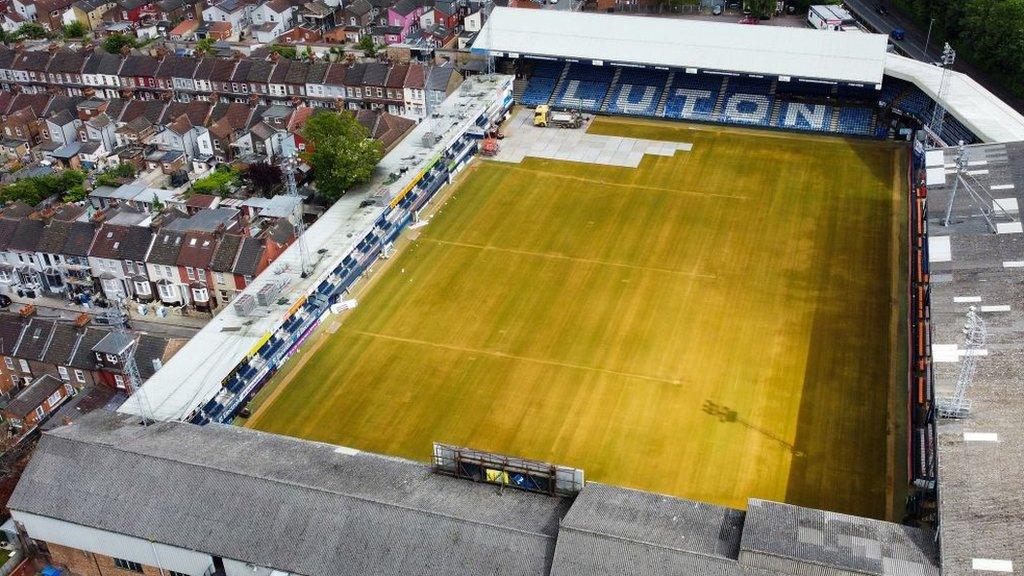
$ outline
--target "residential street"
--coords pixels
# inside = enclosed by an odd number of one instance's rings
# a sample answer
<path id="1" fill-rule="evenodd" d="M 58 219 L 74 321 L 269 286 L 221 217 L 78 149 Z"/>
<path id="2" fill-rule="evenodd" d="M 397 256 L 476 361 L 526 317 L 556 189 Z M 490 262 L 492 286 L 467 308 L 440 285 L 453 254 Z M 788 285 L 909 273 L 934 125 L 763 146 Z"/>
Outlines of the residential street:
<path id="1" fill-rule="evenodd" d="M 132 309 L 130 324 L 132 329 L 146 332 L 158 336 L 170 338 L 190 338 L 206 323 L 206 319 L 176 316 L 155 320 L 151 314 L 142 318 Z M 17 313 L 22 304 L 32 304 L 36 306 L 38 316 L 49 318 L 57 317 L 72 320 L 82 313 L 87 313 L 93 316 L 102 316 L 107 310 L 100 308 L 85 308 L 49 298 L 37 298 L 30 300 L 16 298 L 15 303 L 10 306 L 9 311 Z"/>

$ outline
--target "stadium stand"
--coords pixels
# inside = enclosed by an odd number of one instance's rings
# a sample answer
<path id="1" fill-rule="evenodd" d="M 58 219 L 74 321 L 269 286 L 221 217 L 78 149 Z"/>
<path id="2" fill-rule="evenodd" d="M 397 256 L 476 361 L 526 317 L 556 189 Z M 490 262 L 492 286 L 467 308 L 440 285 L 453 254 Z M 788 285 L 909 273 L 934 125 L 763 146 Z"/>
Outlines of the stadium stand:
<path id="1" fill-rule="evenodd" d="M 621 114 L 647 116 L 655 116 L 661 96 L 668 79 L 667 71 L 622 67 L 618 80 L 610 92 L 610 98 L 605 111 L 614 114 Z"/>
<path id="2" fill-rule="evenodd" d="M 723 77 L 718 76 L 677 73 L 675 77 L 669 96 L 666 102 L 665 117 L 685 119 L 711 120 L 716 103 L 719 99 L 723 84 Z"/>
<path id="3" fill-rule="evenodd" d="M 555 99 L 555 105 L 564 108 L 593 112 L 599 111 L 614 77 L 616 71 L 615 67 L 605 66 L 596 66 L 579 63 L 570 63 L 569 67 Z"/>
<path id="4" fill-rule="evenodd" d="M 532 74 L 520 102 L 529 106 L 551 103 L 558 107 L 596 113 L 689 120 L 880 138 L 888 136 L 888 128 L 881 118 L 889 107 L 922 123 L 930 122 L 935 104 L 925 93 L 907 81 L 886 77 L 880 92 L 869 86 L 795 80 L 782 82 L 767 78 L 610 65 L 598 66 L 577 62 L 567 63 L 522 59 L 520 66 Z M 948 113 L 940 135 L 948 142 L 976 143 L 980 139 Z M 663 100 L 665 105 L 659 114 L 659 104 Z"/>
<path id="5" fill-rule="evenodd" d="M 542 61 L 532 61 L 533 65 L 529 83 L 522 97 L 522 104 L 529 106 L 545 104 L 550 100 L 552 94 L 565 67 L 564 63 L 558 62 Z"/>
<path id="6" fill-rule="evenodd" d="M 838 118 L 838 131 L 842 133 L 848 134 L 869 136 L 873 134 L 872 127 L 874 113 L 872 109 L 857 107 L 844 107 L 839 107 Z"/>

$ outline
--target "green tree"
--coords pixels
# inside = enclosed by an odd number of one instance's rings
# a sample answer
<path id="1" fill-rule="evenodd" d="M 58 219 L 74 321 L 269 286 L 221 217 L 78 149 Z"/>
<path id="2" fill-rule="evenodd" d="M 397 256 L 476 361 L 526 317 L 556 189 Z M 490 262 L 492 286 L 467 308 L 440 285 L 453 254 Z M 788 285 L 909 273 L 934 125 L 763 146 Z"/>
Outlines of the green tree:
<path id="1" fill-rule="evenodd" d="M 74 188 L 82 186 L 86 175 L 82 172 L 77 170 L 66 170 L 59 173 L 36 177 L 26 178 L 3 187 L 0 191 L 0 201 L 7 202 L 21 201 L 34 206 L 55 195 L 71 192 Z M 84 198 L 84 188 L 82 192 Z"/>
<path id="2" fill-rule="evenodd" d="M 88 31 L 86 27 L 80 22 L 76 20 L 69 24 L 63 25 L 62 34 L 65 39 L 75 39 L 84 37 Z"/>
<path id="3" fill-rule="evenodd" d="M 37 22 L 27 22 L 19 27 L 16 33 L 18 37 L 22 38 L 37 39 L 49 38 L 49 33 L 42 25 Z"/>
<path id="4" fill-rule="evenodd" d="M 87 194 L 84 185 L 80 184 L 74 186 L 67 190 L 62 199 L 65 202 L 75 202 L 84 200 Z"/>
<path id="5" fill-rule="evenodd" d="M 115 33 L 106 37 L 100 46 L 106 51 L 112 54 L 121 54 L 126 49 L 130 50 L 136 46 L 135 38 L 121 33 Z"/>
<path id="6" fill-rule="evenodd" d="M 161 212 L 164 208 L 164 204 L 155 192 L 153 196 L 152 207 L 153 211 L 157 213 Z"/>
<path id="7" fill-rule="evenodd" d="M 375 57 L 377 52 L 377 48 L 371 36 L 362 36 L 356 46 L 356 47 L 364 52 L 367 57 Z"/>
<path id="8" fill-rule="evenodd" d="M 197 40 L 194 50 L 196 56 L 206 55 L 211 51 L 213 46 L 215 42 L 213 38 L 206 37 L 198 41 Z"/>
<path id="9" fill-rule="evenodd" d="M 306 158 L 314 170 L 314 180 L 321 195 L 331 200 L 337 200 L 351 187 L 368 181 L 383 155 L 381 142 L 372 139 L 364 127 L 359 123 L 350 111 L 336 112 L 323 111 L 315 114 L 309 119 L 302 132 L 312 152 L 306 152 Z"/>
<path id="10" fill-rule="evenodd" d="M 224 196 L 230 193 L 232 185 L 237 181 L 239 176 L 238 171 L 231 167 L 226 165 L 220 165 L 212 173 L 205 177 L 195 181 L 190 189 L 191 194 L 208 194 Z"/>
<path id="11" fill-rule="evenodd" d="M 753 16 L 758 17 L 770 16 L 774 11 L 776 4 L 775 0 L 746 0 L 745 7 L 750 11 Z"/>
<path id="12" fill-rule="evenodd" d="M 135 166 L 127 163 L 122 163 L 107 169 L 98 175 L 94 180 L 94 184 L 98 186 L 110 186 L 115 187 L 121 185 L 123 180 L 134 178 L 136 174 Z"/>

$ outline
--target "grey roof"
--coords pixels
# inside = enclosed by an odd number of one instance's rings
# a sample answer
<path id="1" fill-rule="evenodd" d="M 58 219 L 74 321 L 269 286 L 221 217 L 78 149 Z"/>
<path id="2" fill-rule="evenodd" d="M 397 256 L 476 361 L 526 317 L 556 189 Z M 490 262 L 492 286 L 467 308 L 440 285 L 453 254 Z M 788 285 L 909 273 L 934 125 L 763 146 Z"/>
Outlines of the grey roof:
<path id="1" fill-rule="evenodd" d="M 256 276 L 259 269 L 259 264 L 265 249 L 264 245 L 259 241 L 254 238 L 248 236 L 243 238 L 239 249 L 238 254 L 231 272 L 245 276 Z"/>
<path id="2" fill-rule="evenodd" d="M 232 208 L 202 209 L 190 217 L 177 219 L 163 228 L 167 230 L 185 232 L 215 232 L 222 227 L 229 228 L 237 219 L 239 215 L 239 210 Z"/>
<path id="3" fill-rule="evenodd" d="M 928 540 L 920 530 L 883 522 L 751 499 L 746 517 L 742 511 L 588 482 L 574 501 L 438 475 L 423 464 L 221 424 L 201 426 L 171 421 L 140 427 L 135 416 L 99 411 L 44 434 L 8 505 L 14 516 L 30 513 L 292 573 L 373 576 L 501 575 L 528 576 L 780 576 L 784 574 L 841 574 L 851 569 L 862 574 L 936 575 Z"/>
<path id="4" fill-rule="evenodd" d="M 943 575 L 966 576 L 981 574 L 973 565 L 974 557 L 1012 561 L 1014 574 L 1020 574 L 1024 561 L 1024 508 L 1020 507 L 1024 496 L 1024 401 L 1021 362 L 1024 352 L 1021 328 L 1024 324 L 1024 270 L 1015 263 L 1022 261 L 1021 233 L 992 233 L 980 216 L 978 205 L 967 197 L 957 195 L 948 227 L 941 224 L 955 181 L 949 173 L 944 184 L 928 186 L 928 229 L 930 242 L 949 239 L 950 261 L 932 261 L 927 269 L 931 276 L 931 344 L 936 348 L 953 346 L 962 353 L 966 346 L 964 327 L 969 308 L 974 307 L 986 323 L 986 355 L 978 359 L 968 397 L 971 401 L 970 418 L 937 420 L 938 492 Z M 1024 142 L 966 146 L 970 187 L 986 191 L 1020 222 L 1019 207 L 1024 207 Z M 937 397 L 953 395 L 964 361 L 934 361 L 934 390 Z M 955 165 L 956 148 L 944 149 L 943 165 Z M 998 210 L 992 214 L 997 225 L 1014 227 Z M 994 441 L 978 441 L 967 436 L 980 431 Z"/>
<path id="5" fill-rule="evenodd" d="M 93 352 L 116 355 L 120 354 L 132 344 L 133 339 L 126 334 L 118 331 L 111 331 L 92 347 Z"/>
<path id="6" fill-rule="evenodd" d="M 446 90 L 451 77 L 455 70 L 450 66 L 436 66 L 429 69 L 425 85 L 425 90 L 435 90 L 442 91 Z"/>
<path id="7" fill-rule="evenodd" d="M 737 572 L 737 559 L 744 514 L 738 510 L 645 492 L 592 483 L 588 483 L 561 524 L 552 571 L 553 576 L 573 575 L 674 574 L 692 574 L 732 576 Z"/>
<path id="8" fill-rule="evenodd" d="M 175 231 L 171 231 L 165 228 L 155 233 L 153 242 L 146 260 L 148 263 L 176 266 L 178 255 L 181 249 L 181 244 L 184 237 L 184 233 Z"/>
<path id="9" fill-rule="evenodd" d="M 488 575 L 530 576 L 547 574 L 559 520 L 570 504 L 566 499 L 543 496 L 436 475 L 421 464 L 393 458 L 338 450 L 334 446 L 277 436 L 239 427 L 162 422 L 142 428 L 134 418 L 98 410 L 68 426 L 45 433 L 9 503 L 10 508 L 300 574 L 433 576 Z"/>
<path id="10" fill-rule="evenodd" d="M 34 360 L 41 360 L 56 329 L 57 321 L 35 317 L 29 323 L 19 339 L 14 355 L 19 358 Z"/>
<path id="11" fill-rule="evenodd" d="M 31 385 L 15 397 L 3 410 L 17 417 L 22 418 L 27 416 L 40 405 L 50 396 L 64 385 L 62 381 L 48 374 L 42 376 L 34 381 Z"/>
<path id="12" fill-rule="evenodd" d="M 940 574 L 932 556 L 933 551 L 924 534 L 918 529 L 887 522 L 757 499 L 750 499 L 741 542 L 741 552 L 748 563 L 763 567 L 778 566 L 781 558 L 794 569 L 793 573 L 807 574 L 823 567 L 865 574 L 911 576 Z"/>

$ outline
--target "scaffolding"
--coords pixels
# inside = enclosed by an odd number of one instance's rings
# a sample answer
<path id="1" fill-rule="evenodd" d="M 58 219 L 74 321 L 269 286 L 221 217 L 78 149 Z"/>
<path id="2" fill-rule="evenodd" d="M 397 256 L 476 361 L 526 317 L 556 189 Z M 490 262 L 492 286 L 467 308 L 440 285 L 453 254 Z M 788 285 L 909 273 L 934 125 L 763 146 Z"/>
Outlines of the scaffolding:
<path id="1" fill-rule="evenodd" d="M 971 386 L 976 372 L 978 359 L 984 347 L 987 336 L 987 329 L 984 321 L 977 312 L 973 305 L 967 313 L 967 318 L 963 330 L 966 337 L 965 347 L 962 352 L 963 362 L 957 378 L 956 385 L 952 396 L 936 398 L 936 406 L 939 416 L 944 418 L 961 419 L 969 417 L 971 408 L 971 401 L 967 397 L 967 393 Z"/>
<path id="2" fill-rule="evenodd" d="M 942 226 L 949 226 L 952 222 L 952 213 L 957 194 L 961 188 L 966 192 L 972 203 L 985 221 L 990 231 L 996 233 L 1000 229 L 994 219 L 999 217 L 1011 222 L 1017 221 L 990 193 L 988 188 L 981 184 L 977 180 L 967 169 L 969 164 L 968 157 L 968 150 L 963 141 L 956 146 L 956 156 L 954 162 L 954 169 L 953 186 L 942 222 Z"/>

